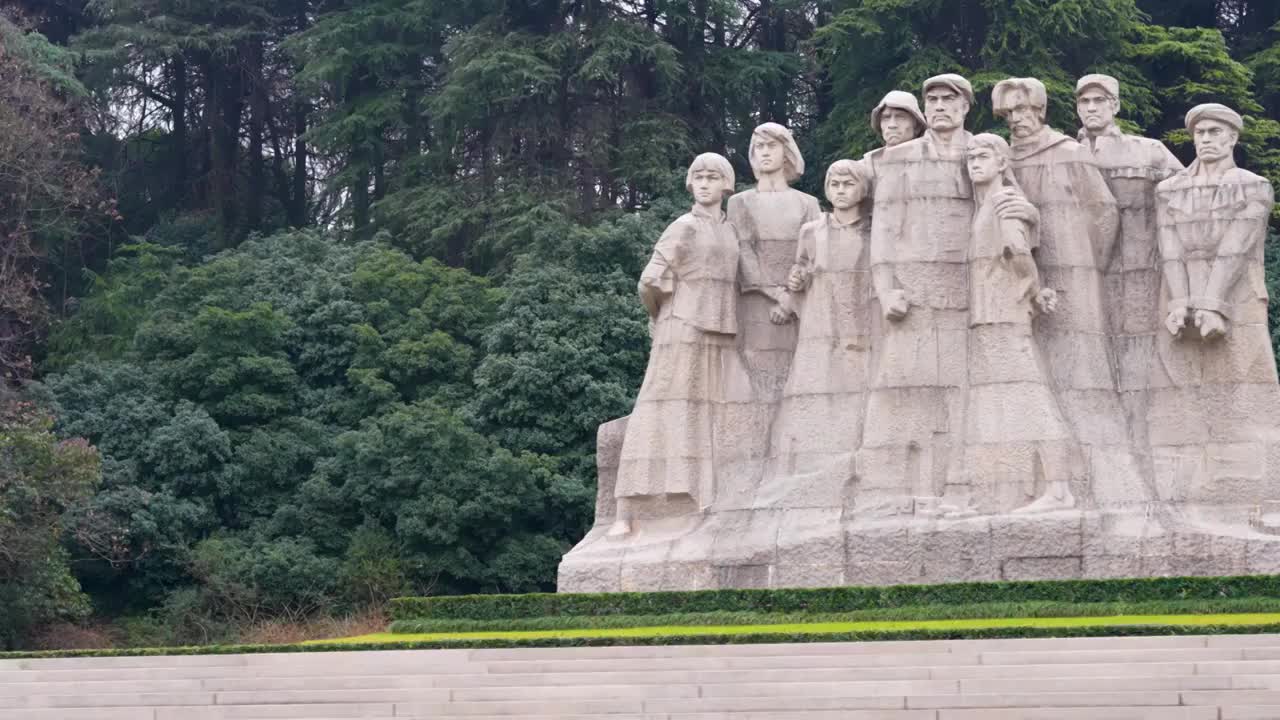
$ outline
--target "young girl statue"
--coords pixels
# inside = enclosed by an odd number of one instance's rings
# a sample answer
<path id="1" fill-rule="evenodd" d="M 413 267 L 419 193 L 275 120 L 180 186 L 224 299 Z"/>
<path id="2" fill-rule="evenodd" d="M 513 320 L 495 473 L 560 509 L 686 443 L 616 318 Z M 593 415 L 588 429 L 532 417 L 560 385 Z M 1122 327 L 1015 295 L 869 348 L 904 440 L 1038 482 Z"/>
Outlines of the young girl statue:
<path id="1" fill-rule="evenodd" d="M 871 331 L 871 285 L 869 263 L 870 220 L 865 201 L 873 181 L 869 162 L 848 160 L 835 161 L 826 173 L 825 192 L 834 210 L 801 227 L 795 261 L 788 275 L 784 307 L 797 316 L 798 341 L 772 432 L 769 467 L 756 503 L 764 505 L 841 507 L 846 486 L 852 480 L 854 456 L 860 441 L 866 393 Z"/>
<path id="2" fill-rule="evenodd" d="M 736 350 L 739 255 L 738 236 L 720 208 L 735 186 L 734 171 L 726 158 L 709 152 L 696 158 L 687 173 L 686 186 L 696 201 L 691 211 L 677 219 L 661 236 L 639 282 L 639 292 L 651 320 L 652 347 L 646 374 L 624 435 L 615 492 L 618 501 L 617 520 L 607 534 L 614 537 L 631 534 L 641 498 L 660 498 L 671 504 L 703 509 L 709 506 L 716 490 L 716 427 L 721 408 L 728 400 L 749 398 L 749 382 Z"/>
<path id="3" fill-rule="evenodd" d="M 969 257 L 970 301 L 968 377 L 963 464 L 959 487 L 948 487 L 947 505 L 959 500 L 962 509 L 986 513 L 1064 509 L 1076 505 L 1070 486 L 1084 481 L 1084 457 L 1054 394 L 1046 364 L 1032 334 L 1032 317 L 1056 310 L 1056 291 L 1041 288 L 1039 271 L 1032 254 L 1035 241 L 1030 227 L 1024 220 L 999 218 L 996 208 L 1003 196 L 1022 193 L 1010 169 L 1010 147 L 1002 137 L 983 133 L 970 139 L 966 159 L 976 206 Z"/>

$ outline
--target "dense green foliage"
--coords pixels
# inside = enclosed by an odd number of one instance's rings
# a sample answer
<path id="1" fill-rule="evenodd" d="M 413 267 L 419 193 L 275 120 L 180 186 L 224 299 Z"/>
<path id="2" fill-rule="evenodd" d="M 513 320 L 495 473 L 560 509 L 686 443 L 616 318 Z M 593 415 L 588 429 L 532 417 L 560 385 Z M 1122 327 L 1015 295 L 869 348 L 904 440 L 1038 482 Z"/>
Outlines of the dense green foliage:
<path id="1" fill-rule="evenodd" d="M 946 70 L 968 73 L 980 93 L 969 127 L 993 129 L 986 90 L 1008 75 L 1036 75 L 1049 84 L 1053 125 L 1074 130 L 1071 81 L 1086 71 L 1112 72 L 1124 82 L 1122 116 L 1129 129 L 1168 140 L 1184 160 L 1191 154 L 1180 116 L 1196 101 L 1226 101 L 1248 115 L 1240 162 L 1280 182 L 1280 6 L 1270 0 L 506 0 L 8 0 L 19 20 L 1 22 L 0 161 L 34 137 L 47 142 L 19 179 L 38 190 L 0 208 L 0 376 L 39 381 L 30 393 L 55 416 L 58 436 L 85 439 L 101 451 L 101 488 L 59 516 L 64 551 L 99 615 L 146 615 L 176 642 L 222 638 L 232 626 L 385 600 L 394 595 L 552 590 L 556 559 L 584 532 L 594 494 L 594 428 L 627 412 L 643 372 L 648 335 L 634 280 L 661 229 L 686 207 L 682 167 L 697 151 L 722 151 L 749 182 L 746 139 L 760 121 L 792 126 L 810 163 L 801 185 L 813 192 L 827 162 L 874 147 L 867 113 L 883 93 Z"/>
<path id="2" fill-rule="evenodd" d="M 750 590 L 712 590 L 679 592 L 488 595 L 396 598 L 391 604 L 395 620 L 428 619 L 489 620 L 552 617 L 582 617 L 620 615 L 666 615 L 677 613 L 753 612 L 764 613 L 836 613 L 887 608 L 988 603 L 1057 602 L 1063 603 L 1150 602 L 1280 597 L 1280 577 L 1272 576 L 1211 577 L 966 583 L 805 589 Z"/>
<path id="3" fill-rule="evenodd" d="M 7 397 L 0 397 L 0 648 L 10 648 L 31 627 L 54 620 L 84 616 L 89 610 L 88 602 L 72 573 L 61 540 L 63 533 L 61 518 L 70 507 L 91 495 L 97 482 L 99 458 L 95 450 L 79 440 L 60 441 L 51 430 L 53 422 L 31 403 Z"/>

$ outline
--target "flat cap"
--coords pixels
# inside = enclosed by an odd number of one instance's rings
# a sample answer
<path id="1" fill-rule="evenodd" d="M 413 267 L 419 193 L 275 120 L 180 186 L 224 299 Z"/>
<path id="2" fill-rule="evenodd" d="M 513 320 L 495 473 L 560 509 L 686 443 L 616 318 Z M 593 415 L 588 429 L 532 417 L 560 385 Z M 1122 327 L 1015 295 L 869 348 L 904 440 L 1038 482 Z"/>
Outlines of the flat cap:
<path id="1" fill-rule="evenodd" d="M 947 73 L 931 77 L 923 82 L 923 91 L 926 95 L 930 88 L 939 85 L 948 87 L 964 96 L 971 106 L 975 101 L 974 91 L 969 81 L 960 75 L 951 73 Z"/>
<path id="2" fill-rule="evenodd" d="M 916 135 L 922 134 L 927 124 L 924 116 L 920 109 L 917 98 L 909 92 L 896 90 L 888 92 L 871 113 L 871 127 L 880 134 L 880 122 L 885 109 L 894 108 L 908 112 L 917 121 Z"/>
<path id="3" fill-rule="evenodd" d="M 1194 130 L 1194 126 L 1200 121 L 1206 119 L 1216 120 L 1231 126 L 1238 132 L 1243 129 L 1243 119 L 1237 112 L 1224 105 L 1216 103 L 1208 103 L 1195 106 L 1186 114 L 1185 125 L 1188 130 Z"/>
<path id="4" fill-rule="evenodd" d="M 1119 98 L 1119 83 L 1117 79 L 1111 76 L 1103 74 L 1089 74 L 1080 78 L 1077 82 L 1075 92 L 1077 97 L 1086 89 L 1090 87 L 1099 87 L 1105 92 L 1113 98 Z"/>

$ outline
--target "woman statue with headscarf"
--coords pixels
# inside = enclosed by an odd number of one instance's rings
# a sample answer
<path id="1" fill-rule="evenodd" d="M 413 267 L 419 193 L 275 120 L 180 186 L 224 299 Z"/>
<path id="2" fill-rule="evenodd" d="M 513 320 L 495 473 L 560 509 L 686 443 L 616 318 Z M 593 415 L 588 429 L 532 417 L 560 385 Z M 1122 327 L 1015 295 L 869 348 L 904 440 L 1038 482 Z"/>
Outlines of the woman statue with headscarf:
<path id="1" fill-rule="evenodd" d="M 688 170 L 686 184 L 695 201 L 691 211 L 674 221 L 659 239 L 639 282 L 639 292 L 650 317 L 652 344 L 646 374 L 626 428 L 616 480 L 617 516 L 608 536 L 617 537 L 632 533 L 640 499 L 651 499 L 694 512 L 707 507 L 715 496 L 718 447 L 716 431 L 724 405 L 749 398 L 745 373 L 740 364 L 735 341 L 739 326 L 736 310 L 740 261 L 738 237 L 721 209 L 723 198 L 734 191 L 734 171 L 726 158 L 708 152 L 697 157 Z"/>

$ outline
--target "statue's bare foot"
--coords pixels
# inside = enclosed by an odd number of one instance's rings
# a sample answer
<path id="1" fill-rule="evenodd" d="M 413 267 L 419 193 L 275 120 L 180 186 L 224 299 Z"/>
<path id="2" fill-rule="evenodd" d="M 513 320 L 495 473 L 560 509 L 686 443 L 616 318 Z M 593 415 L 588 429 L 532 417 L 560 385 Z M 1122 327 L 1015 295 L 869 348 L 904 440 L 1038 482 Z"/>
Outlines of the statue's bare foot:
<path id="1" fill-rule="evenodd" d="M 630 522 L 625 519 L 617 519 L 606 533 L 606 537 L 611 538 L 622 538 L 632 533 L 632 527 Z"/>
<path id="2" fill-rule="evenodd" d="M 1076 507 L 1076 500 L 1064 483 L 1056 483 L 1045 490 L 1045 494 L 1031 503 L 1013 511 L 1014 514 L 1029 514 L 1040 513 L 1071 509 Z"/>

